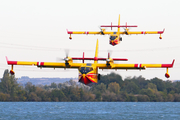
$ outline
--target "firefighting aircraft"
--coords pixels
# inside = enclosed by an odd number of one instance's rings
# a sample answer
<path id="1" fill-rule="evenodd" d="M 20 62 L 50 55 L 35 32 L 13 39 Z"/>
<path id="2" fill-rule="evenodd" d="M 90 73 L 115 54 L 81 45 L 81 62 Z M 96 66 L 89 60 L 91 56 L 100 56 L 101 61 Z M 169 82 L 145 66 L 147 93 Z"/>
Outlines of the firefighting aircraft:
<path id="1" fill-rule="evenodd" d="M 117 29 L 118 27 L 117 32 L 112 32 L 114 31 L 109 32 L 104 29 L 100 28 L 102 30 L 100 31 L 68 31 L 67 29 L 67 33 L 70 34 L 69 40 L 70 39 L 72 39 L 71 34 L 96 34 L 104 35 L 108 34 L 110 35 L 109 42 L 110 44 L 114 46 L 120 43 L 121 40 L 122 42 L 122 37 L 120 36 L 121 34 L 124 35 L 139 34 L 160 34 L 160 35 L 159 39 L 163 39 L 162 38 L 161 34 L 163 34 L 165 29 L 162 31 L 129 31 L 129 29 L 127 28 L 132 27 L 138 27 L 135 25 L 127 25 L 127 22 L 126 25 L 120 25 L 120 14 L 119 16 L 118 25 L 112 25 L 112 22 L 111 25 L 103 25 L 100 27 L 111 27 L 111 31 L 113 27 L 117 27 Z M 120 26 L 121 27 L 125 28 L 124 31 L 121 32 L 120 30 Z"/>
<path id="2" fill-rule="evenodd" d="M 88 58 L 84 57 L 84 51 L 83 53 L 83 57 L 70 57 L 67 55 L 63 60 L 66 62 L 39 62 L 21 61 L 9 61 L 7 57 L 6 56 L 7 64 L 12 66 L 10 72 L 13 76 L 15 73 L 13 70 L 13 66 L 16 65 L 29 65 L 36 66 L 41 68 L 45 67 L 46 68 L 68 68 L 73 68 L 78 69 L 79 73 L 79 82 L 80 82 L 86 85 L 90 86 L 95 83 L 98 83 L 98 80 L 100 80 L 100 74 L 98 74 L 98 69 L 116 69 L 114 70 L 121 69 L 128 69 L 143 70 L 147 68 L 167 68 L 167 70 L 165 74 L 165 77 L 169 78 L 170 76 L 168 72 L 168 68 L 172 68 L 175 60 L 173 60 L 172 64 L 118 64 L 113 62 L 116 61 L 126 61 L 129 59 L 123 58 L 111 58 L 109 52 L 107 58 L 99 58 L 98 55 L 98 40 L 97 40 L 95 53 L 95 57 L 93 58 Z M 84 60 L 94 60 L 94 63 L 84 63 Z M 82 60 L 82 63 L 74 63 L 73 60 Z M 98 63 L 99 60 L 106 61 L 106 63 Z"/>

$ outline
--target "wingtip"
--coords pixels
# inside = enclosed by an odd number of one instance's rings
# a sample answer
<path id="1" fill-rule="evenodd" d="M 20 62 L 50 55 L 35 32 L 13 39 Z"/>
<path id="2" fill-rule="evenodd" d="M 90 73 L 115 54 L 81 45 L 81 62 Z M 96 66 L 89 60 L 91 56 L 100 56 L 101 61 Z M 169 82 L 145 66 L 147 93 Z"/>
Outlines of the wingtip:
<path id="1" fill-rule="evenodd" d="M 173 66 L 171 67 L 173 67 L 175 60 L 174 58 L 171 65 Z"/>
<path id="2" fill-rule="evenodd" d="M 165 27 L 163 30 L 164 33 L 165 29 Z"/>
<path id="3" fill-rule="evenodd" d="M 6 61 L 8 61 L 8 57 L 6 55 L 5 58 L 6 56 Z"/>
<path id="4" fill-rule="evenodd" d="M 7 56 L 5 56 L 6 58 L 7 64 L 9 64 L 9 61 Z"/>

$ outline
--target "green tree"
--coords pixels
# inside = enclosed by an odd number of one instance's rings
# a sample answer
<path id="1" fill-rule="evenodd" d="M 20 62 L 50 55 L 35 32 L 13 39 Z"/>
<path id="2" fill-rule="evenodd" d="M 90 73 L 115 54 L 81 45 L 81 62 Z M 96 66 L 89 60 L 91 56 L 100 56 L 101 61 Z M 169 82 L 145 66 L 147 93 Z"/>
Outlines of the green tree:
<path id="1" fill-rule="evenodd" d="M 50 88 L 57 88 L 57 84 L 53 82 L 52 84 L 51 82 Z"/>
<path id="2" fill-rule="evenodd" d="M 129 81 L 132 81 L 137 85 L 139 89 L 145 89 L 145 88 L 149 82 L 149 80 L 146 80 L 144 77 L 140 76 L 138 77 L 132 77 L 134 78 L 129 77 L 125 78 L 124 82 L 125 80 L 125 82 L 127 81 L 131 82 Z"/>
<path id="3" fill-rule="evenodd" d="M 120 92 L 117 96 L 117 101 L 123 101 L 124 102 L 129 101 L 129 96 L 126 91 L 120 91 Z"/>
<path id="4" fill-rule="evenodd" d="M 132 94 L 129 95 L 129 100 L 132 102 L 137 102 L 137 96 L 136 96 Z"/>
<path id="5" fill-rule="evenodd" d="M 10 96 L 11 95 L 7 94 L 0 92 L 0 101 L 10 101 Z"/>
<path id="6" fill-rule="evenodd" d="M 150 80 L 151 82 L 157 86 L 157 90 L 159 91 L 163 91 L 165 88 L 165 83 L 163 82 L 164 81 L 158 78 L 154 78 Z"/>
<path id="7" fill-rule="evenodd" d="M 3 78 L 1 80 L 1 91 L 6 94 L 10 94 L 10 95 L 12 98 L 13 99 L 16 95 L 18 91 L 17 91 L 19 87 L 18 88 L 17 78 L 16 80 L 14 75 L 10 75 L 8 70 L 5 70 L 3 76 Z"/>
<path id="8" fill-rule="evenodd" d="M 27 91 L 25 91 L 21 86 L 21 89 L 19 89 L 17 94 L 18 98 L 18 101 L 27 101 Z"/>
<path id="9" fill-rule="evenodd" d="M 180 102 L 180 94 L 176 94 L 178 93 L 174 94 L 174 102 Z"/>
<path id="10" fill-rule="evenodd" d="M 146 95 L 137 95 L 137 101 L 140 102 L 149 102 L 150 100 L 148 96 Z"/>
<path id="11" fill-rule="evenodd" d="M 41 101 L 41 98 L 38 97 L 36 93 L 32 92 L 28 95 L 28 101 Z"/>
<path id="12" fill-rule="evenodd" d="M 51 99 L 54 101 L 66 101 L 66 97 L 62 91 L 62 90 L 55 89 L 51 91 Z"/>
<path id="13" fill-rule="evenodd" d="M 152 101 L 156 102 L 157 100 L 155 95 L 151 89 L 142 89 L 141 92 L 141 94 L 146 95 L 149 97 L 150 101 Z"/>
<path id="14" fill-rule="evenodd" d="M 176 82 L 174 82 L 173 85 L 176 89 L 176 93 L 180 93 L 180 82 L 178 81 Z"/>
<path id="15" fill-rule="evenodd" d="M 98 101 L 102 101 L 102 93 L 101 92 L 97 92 L 95 93 L 96 97 L 97 102 Z"/>
<path id="16" fill-rule="evenodd" d="M 174 97 L 172 94 L 168 94 L 167 97 L 167 101 L 169 102 L 173 102 L 175 98 Z"/>
<path id="17" fill-rule="evenodd" d="M 48 91 L 46 91 L 42 88 L 38 87 L 37 86 L 35 92 L 38 97 L 41 98 L 42 101 L 50 101 L 48 100 L 49 96 L 47 94 Z"/>
<path id="18" fill-rule="evenodd" d="M 147 88 L 149 89 L 153 89 L 151 90 L 157 91 L 157 89 L 156 85 L 152 83 L 148 83 L 147 87 L 148 86 Z"/>
<path id="19" fill-rule="evenodd" d="M 118 83 L 114 82 L 110 83 L 108 86 L 108 90 L 111 92 L 115 92 L 113 93 L 118 94 L 120 91 L 120 87 Z"/>
<path id="20" fill-rule="evenodd" d="M 37 91 L 36 90 L 35 84 L 34 86 L 31 82 L 27 82 L 25 85 L 25 90 L 29 93 Z"/>
<path id="21" fill-rule="evenodd" d="M 111 102 L 112 101 L 117 101 L 117 97 L 116 94 L 107 90 L 106 89 L 105 93 L 102 94 L 102 100 L 105 101 Z"/>
<path id="22" fill-rule="evenodd" d="M 76 82 L 71 79 L 70 81 L 69 79 L 69 85 L 73 87 L 76 87 Z"/>
<path id="23" fill-rule="evenodd" d="M 115 82 L 119 84 L 121 87 L 123 83 L 122 77 L 118 74 L 111 72 L 113 73 L 111 73 L 107 75 L 102 75 L 101 77 L 101 81 L 100 79 L 99 83 L 104 83 L 107 87 L 108 85 L 109 84 L 112 82 Z"/>
<path id="24" fill-rule="evenodd" d="M 139 93 L 139 89 L 137 85 L 132 81 L 128 81 L 128 83 L 126 80 L 126 85 L 124 86 L 123 91 L 127 91 L 125 92 L 130 93 L 136 94 Z"/>
<path id="25" fill-rule="evenodd" d="M 106 90 L 106 85 L 103 83 L 99 83 L 101 84 L 94 85 L 89 89 L 94 93 L 99 92 L 104 93 Z"/>

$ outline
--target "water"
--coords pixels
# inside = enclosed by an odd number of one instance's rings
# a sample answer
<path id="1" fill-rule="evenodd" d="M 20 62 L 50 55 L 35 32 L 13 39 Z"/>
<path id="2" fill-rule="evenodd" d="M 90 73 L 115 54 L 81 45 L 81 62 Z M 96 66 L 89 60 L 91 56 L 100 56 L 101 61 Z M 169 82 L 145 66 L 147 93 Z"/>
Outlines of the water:
<path id="1" fill-rule="evenodd" d="M 154 120 L 158 119 L 167 120 L 179 120 L 180 118 L 180 103 L 178 102 L 0 102 L 0 120 L 10 120 L 14 119 L 21 120 L 21 119 L 26 120 L 51 120 L 68 120 L 118 120 L 122 119 L 125 120 L 129 119 L 148 120 Z"/>

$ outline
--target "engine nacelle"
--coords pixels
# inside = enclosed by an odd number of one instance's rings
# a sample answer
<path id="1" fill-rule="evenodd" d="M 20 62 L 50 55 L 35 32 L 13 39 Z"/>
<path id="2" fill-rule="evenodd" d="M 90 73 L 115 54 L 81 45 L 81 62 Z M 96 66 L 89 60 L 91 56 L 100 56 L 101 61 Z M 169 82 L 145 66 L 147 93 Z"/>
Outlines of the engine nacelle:
<path id="1" fill-rule="evenodd" d="M 10 74 L 13 75 L 16 73 L 12 70 L 10 70 Z"/>
<path id="2" fill-rule="evenodd" d="M 98 80 L 100 80 L 100 74 L 98 74 Z"/>
<path id="3" fill-rule="evenodd" d="M 165 73 L 165 77 L 168 78 L 171 76 L 167 73 Z"/>
<path id="4" fill-rule="evenodd" d="M 122 41 L 122 37 L 121 38 L 120 36 L 119 41 Z"/>

